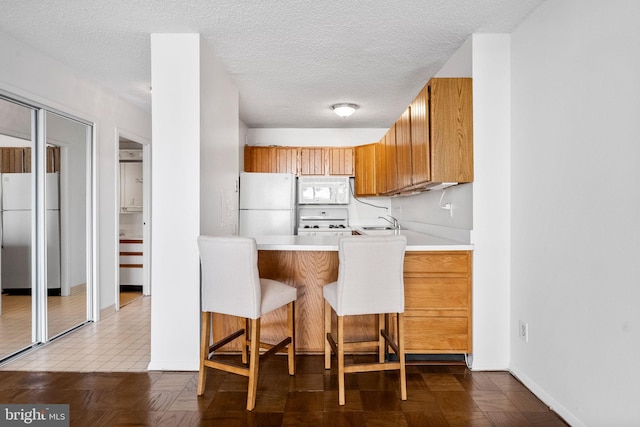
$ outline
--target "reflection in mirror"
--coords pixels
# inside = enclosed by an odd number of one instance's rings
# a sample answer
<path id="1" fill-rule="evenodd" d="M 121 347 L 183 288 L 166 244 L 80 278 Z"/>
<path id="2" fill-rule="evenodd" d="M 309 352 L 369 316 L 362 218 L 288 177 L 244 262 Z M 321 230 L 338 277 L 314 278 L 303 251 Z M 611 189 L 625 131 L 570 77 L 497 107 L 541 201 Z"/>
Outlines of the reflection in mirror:
<path id="1" fill-rule="evenodd" d="M 0 361 L 20 353 L 36 344 L 43 343 L 86 322 L 91 292 L 88 288 L 91 265 L 89 254 L 91 206 L 91 176 L 90 161 L 92 130 L 90 125 L 0 96 L 0 236 L 2 247 L 0 254 Z M 44 141 L 37 139 L 33 129 L 44 129 Z M 35 233 L 35 224 L 43 224 L 43 232 Z M 47 273 L 41 275 L 44 280 L 38 281 L 39 272 Z M 42 144 L 43 150 L 37 149 Z"/>
<path id="2" fill-rule="evenodd" d="M 48 335 L 51 338 L 82 323 L 87 320 L 87 270 L 86 266 L 87 252 L 87 185 L 89 181 L 87 164 L 90 130 L 89 126 L 47 111 L 46 120 L 46 129 L 47 153 L 46 162 L 47 176 L 45 186 L 47 205 L 47 229 Z"/>
<path id="3" fill-rule="evenodd" d="M 31 272 L 32 264 L 32 200 L 31 193 L 32 183 L 30 171 L 33 142 L 32 131 L 32 109 L 0 98 L 0 175 L 0 238 L 1 242 L 0 259 L 0 287 L 2 291 L 0 301 L 0 360 L 31 346 L 35 339 L 32 333 L 32 294 L 33 280 Z"/>

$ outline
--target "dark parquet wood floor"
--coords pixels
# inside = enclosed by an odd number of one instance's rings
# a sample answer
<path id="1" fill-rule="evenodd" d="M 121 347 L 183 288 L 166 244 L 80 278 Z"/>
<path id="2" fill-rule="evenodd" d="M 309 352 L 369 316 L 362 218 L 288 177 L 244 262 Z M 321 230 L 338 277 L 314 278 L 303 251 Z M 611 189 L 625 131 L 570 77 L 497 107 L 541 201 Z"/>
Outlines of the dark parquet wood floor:
<path id="1" fill-rule="evenodd" d="M 323 356 L 298 356 L 295 376 L 288 376 L 285 357 L 277 356 L 264 361 L 260 368 L 256 408 L 251 412 L 246 412 L 247 378 L 209 369 L 206 393 L 200 397 L 196 396 L 197 372 L 107 373 L 19 372 L 0 372 L 0 403 L 65 403 L 70 405 L 71 426 L 109 427 L 130 425 L 147 426 L 316 426 L 541 426 L 550 427 L 567 425 L 508 372 L 471 372 L 463 365 L 412 365 L 407 367 L 408 401 L 399 400 L 397 372 L 346 374 L 346 406 L 338 406 L 336 370 L 324 371 Z"/>

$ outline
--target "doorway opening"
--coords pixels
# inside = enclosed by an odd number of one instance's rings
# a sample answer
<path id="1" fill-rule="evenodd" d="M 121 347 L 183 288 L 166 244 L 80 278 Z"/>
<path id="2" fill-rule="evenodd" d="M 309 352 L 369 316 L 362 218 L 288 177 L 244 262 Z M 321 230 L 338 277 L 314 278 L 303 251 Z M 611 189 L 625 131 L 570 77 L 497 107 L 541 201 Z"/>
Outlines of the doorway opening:
<path id="1" fill-rule="evenodd" d="M 149 276 L 148 272 L 149 244 L 147 226 L 148 200 L 147 160 L 147 146 L 119 133 L 118 139 L 119 193 L 118 220 L 118 275 L 116 295 L 116 310 L 145 295 L 150 295 Z"/>

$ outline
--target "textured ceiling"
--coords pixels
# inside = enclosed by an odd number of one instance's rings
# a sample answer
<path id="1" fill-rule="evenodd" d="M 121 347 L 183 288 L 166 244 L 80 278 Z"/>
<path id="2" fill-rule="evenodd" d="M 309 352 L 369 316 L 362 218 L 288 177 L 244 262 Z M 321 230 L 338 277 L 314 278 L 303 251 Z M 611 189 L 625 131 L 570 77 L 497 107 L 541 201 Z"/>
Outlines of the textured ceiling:
<path id="1" fill-rule="evenodd" d="M 433 76 L 472 33 L 509 32 L 544 0 L 355 0 L 339 2 L 322 0 L 272 1 L 249 0 L 80 0 L 42 1 L 32 0 L 1 0 L 0 5 L 0 31 L 13 37 L 54 58 L 116 92 L 125 99 L 150 112 L 150 33 L 200 33 L 229 72 L 240 92 L 240 119 L 250 127 L 389 127 L 402 112 L 429 78 Z M 359 103 L 360 108 L 350 119 L 339 119 L 328 107 L 335 102 Z"/>

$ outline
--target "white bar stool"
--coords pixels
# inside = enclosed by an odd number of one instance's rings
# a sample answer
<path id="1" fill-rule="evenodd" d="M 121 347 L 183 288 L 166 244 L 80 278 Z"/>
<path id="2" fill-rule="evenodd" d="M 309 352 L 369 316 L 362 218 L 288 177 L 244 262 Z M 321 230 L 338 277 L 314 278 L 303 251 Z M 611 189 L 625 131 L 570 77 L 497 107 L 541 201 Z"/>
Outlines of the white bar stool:
<path id="1" fill-rule="evenodd" d="M 350 373 L 386 370 L 400 370 L 400 392 L 402 400 L 407 400 L 403 326 L 404 298 L 403 264 L 406 245 L 406 235 L 390 235 L 388 236 L 351 236 L 341 238 L 339 244 L 339 263 L 338 280 L 323 287 L 323 293 L 325 301 L 325 369 L 331 369 L 331 351 L 337 354 L 339 385 L 339 405 L 345 405 L 344 373 Z M 378 339 L 374 341 L 344 342 L 344 316 L 365 314 L 377 314 Z M 345 365 L 344 357 L 345 351 L 377 347 L 378 355 L 378 363 L 362 363 Z M 395 314 L 397 322 L 394 341 L 387 329 L 390 314 Z M 385 361 L 385 354 L 389 345 L 397 356 L 398 361 Z M 332 334 L 332 311 L 337 314 L 337 341 Z"/>
<path id="2" fill-rule="evenodd" d="M 259 278 L 257 246 L 254 238 L 198 236 L 201 265 L 201 299 L 202 321 L 199 374 L 198 379 L 197 394 L 201 396 L 205 392 L 206 368 L 212 368 L 249 377 L 247 404 L 247 410 L 252 410 L 255 406 L 259 365 L 258 361 L 287 347 L 289 375 L 295 375 L 295 302 L 297 295 L 297 289 L 275 280 Z M 260 316 L 285 305 L 287 306 L 287 337 L 275 345 L 260 342 Z M 212 313 L 217 313 L 241 317 L 245 319 L 245 327 L 211 345 L 211 325 Z M 249 348 L 249 367 L 211 360 L 212 355 L 217 349 L 242 336 L 242 363 L 247 364 L 247 348 Z M 269 349 L 262 356 L 259 352 L 260 348 Z"/>

